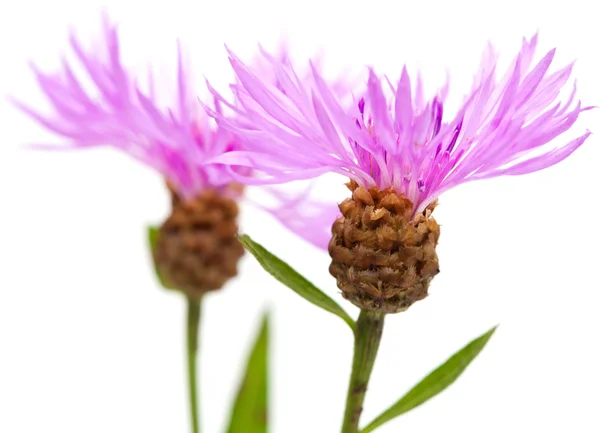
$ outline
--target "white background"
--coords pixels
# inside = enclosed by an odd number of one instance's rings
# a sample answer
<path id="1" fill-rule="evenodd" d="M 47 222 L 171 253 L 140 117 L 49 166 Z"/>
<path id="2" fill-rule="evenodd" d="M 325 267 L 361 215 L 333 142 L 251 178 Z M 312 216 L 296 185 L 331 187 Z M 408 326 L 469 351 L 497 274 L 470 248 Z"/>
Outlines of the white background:
<path id="1" fill-rule="evenodd" d="M 179 295 L 163 291 L 154 280 L 145 241 L 145 226 L 161 222 L 169 208 L 161 177 L 116 152 L 103 150 L 80 153 L 38 153 L 22 150 L 21 143 L 47 139 L 45 132 L 2 99 L 0 111 L 0 433 L 59 432 L 63 433 L 188 432 L 184 360 L 184 302 Z M 599 432 L 600 386 L 598 248 L 598 201 L 600 142 L 594 134 L 580 150 L 562 164 L 537 174 L 465 185 L 444 195 L 435 214 L 443 229 L 439 250 L 442 272 L 432 284 L 430 297 L 402 314 L 389 317 L 365 407 L 364 420 L 369 421 L 458 348 L 496 323 L 502 324 L 490 344 L 454 386 L 425 405 L 381 428 L 379 432 Z M 102 6 L 120 26 L 125 63 L 141 70 L 150 62 L 166 71 L 174 66 L 176 37 L 189 50 L 200 84 L 204 73 L 221 86 L 231 78 L 223 46 L 224 41 L 247 59 L 258 41 L 273 49 L 284 28 L 300 60 L 324 46 L 332 68 L 370 64 L 396 78 L 403 63 L 422 70 L 431 90 L 442 81 L 447 67 L 452 75 L 453 96 L 458 97 L 466 90 L 488 38 L 504 53 L 504 65 L 519 50 L 521 38 L 539 29 L 543 51 L 557 46 L 560 64 L 577 59 L 575 74 L 583 104 L 600 104 L 600 63 L 598 15 L 590 0 L 473 2 L 461 1 L 364 2 L 235 0 L 158 2 L 37 0 L 0 4 L 0 94 L 10 93 L 39 106 L 43 100 L 26 66 L 29 58 L 50 69 L 67 49 L 67 28 L 71 24 L 85 42 L 97 37 Z M 251 257 L 244 258 L 240 277 L 205 302 L 202 373 L 203 432 L 222 432 L 247 350 L 265 306 L 274 311 L 272 420 L 274 433 L 339 432 L 351 354 L 351 334 L 339 319 L 313 307 L 267 276 Z M 241 223 L 243 230 L 286 259 L 355 315 L 357 310 L 342 299 L 327 271 L 329 257 L 285 231 L 259 212 L 246 207 Z M 599 113 L 585 113 L 565 140 L 588 128 L 597 132 Z"/>

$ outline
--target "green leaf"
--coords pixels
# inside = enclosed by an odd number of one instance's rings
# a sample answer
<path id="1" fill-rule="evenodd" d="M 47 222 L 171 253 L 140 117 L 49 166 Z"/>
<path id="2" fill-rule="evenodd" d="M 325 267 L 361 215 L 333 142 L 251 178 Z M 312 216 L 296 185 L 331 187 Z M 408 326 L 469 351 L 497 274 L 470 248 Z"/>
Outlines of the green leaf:
<path id="1" fill-rule="evenodd" d="M 152 258 L 154 266 L 155 274 L 157 278 L 162 286 L 168 289 L 173 289 L 173 287 L 169 285 L 161 274 L 159 269 L 154 259 L 154 253 L 158 240 L 159 231 L 158 227 L 148 226 L 147 231 L 148 240 Z"/>
<path id="2" fill-rule="evenodd" d="M 239 389 L 232 411 L 227 433 L 266 433 L 268 429 L 268 363 L 269 341 L 269 317 L 265 314 L 259 334 L 255 342 L 247 363 L 245 375 Z"/>
<path id="3" fill-rule="evenodd" d="M 338 316 L 346 322 L 354 332 L 355 326 L 355 321 L 332 299 L 284 262 L 272 254 L 261 245 L 255 242 L 248 235 L 241 235 L 239 239 L 246 249 L 254 256 L 264 269 L 279 281 L 313 304 Z"/>
<path id="4" fill-rule="evenodd" d="M 366 428 L 362 429 L 360 433 L 367 433 L 372 431 L 383 424 L 409 411 L 422 404 L 441 392 L 453 383 L 463 372 L 467 367 L 477 356 L 485 346 L 497 328 L 493 327 L 492 329 L 472 341 L 452 356 L 443 364 L 432 372 L 406 394 L 396 403 L 369 424 Z"/>

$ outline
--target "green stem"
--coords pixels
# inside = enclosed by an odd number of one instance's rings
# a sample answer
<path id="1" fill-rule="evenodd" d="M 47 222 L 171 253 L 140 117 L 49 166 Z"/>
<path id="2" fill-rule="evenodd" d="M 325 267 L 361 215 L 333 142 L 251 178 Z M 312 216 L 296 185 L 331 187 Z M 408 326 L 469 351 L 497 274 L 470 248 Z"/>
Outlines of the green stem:
<path id="1" fill-rule="evenodd" d="M 352 370 L 346 401 L 346 407 L 342 429 L 341 433 L 358 433 L 360 417 L 363 409 L 363 403 L 371 374 L 377 354 L 383 330 L 384 320 L 385 314 L 364 310 L 362 310 L 356 324 L 354 351 Z"/>
<path id="2" fill-rule="evenodd" d="M 195 299 L 188 296 L 187 301 L 188 308 L 187 315 L 187 353 L 188 375 L 189 397 L 192 428 L 193 433 L 200 433 L 199 423 L 197 381 L 198 336 L 200 321 L 201 299 Z"/>

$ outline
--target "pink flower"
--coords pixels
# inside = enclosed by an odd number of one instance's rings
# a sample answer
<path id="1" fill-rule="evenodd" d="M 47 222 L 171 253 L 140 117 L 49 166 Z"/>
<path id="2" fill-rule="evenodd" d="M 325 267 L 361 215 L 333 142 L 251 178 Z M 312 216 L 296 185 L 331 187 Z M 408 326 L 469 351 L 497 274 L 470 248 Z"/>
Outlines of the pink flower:
<path id="1" fill-rule="evenodd" d="M 180 47 L 178 51 L 178 78 L 171 109 L 161 109 L 155 97 L 152 75 L 148 92 L 142 90 L 134 77 L 121 63 L 117 28 L 104 17 L 104 38 L 101 45 L 102 50 L 85 50 L 77 38 L 72 35 L 70 41 L 75 55 L 91 81 L 92 87 L 88 90 L 76 76 L 73 66 L 64 61 L 62 70 L 56 73 L 43 73 L 33 66 L 37 80 L 53 109 L 50 114 L 45 114 L 18 101 L 14 101 L 18 107 L 52 132 L 69 140 L 63 144 L 35 146 L 44 149 L 84 149 L 96 146 L 111 146 L 133 157 L 162 174 L 179 195 L 191 200 L 206 187 L 224 188 L 224 193 L 231 194 L 239 190 L 225 187 L 236 181 L 231 176 L 252 176 L 251 169 L 244 167 L 231 167 L 213 160 L 224 153 L 243 149 L 240 141 L 229 129 L 219 127 L 203 110 L 191 86 L 189 73 L 184 66 Z M 322 248 L 326 246 L 321 236 L 314 236 L 314 219 L 333 221 L 338 210 L 332 203 L 321 203 L 307 198 L 306 194 L 288 193 L 270 187 L 267 191 L 276 203 L 269 206 L 248 200 L 253 204 L 272 214 L 295 233 Z M 260 49 L 263 56 L 255 58 L 254 63 L 262 71 L 261 80 L 277 85 L 277 78 L 262 59 L 289 61 L 288 51 L 283 45 L 275 57 Z M 231 107 L 230 101 L 214 96 L 214 113 L 220 113 L 221 101 Z M 293 212 L 299 218 L 293 223 L 288 216 Z"/>
<path id="2" fill-rule="evenodd" d="M 172 108 L 166 110 L 160 109 L 154 95 L 152 78 L 150 74 L 150 90 L 146 92 L 140 89 L 136 81 L 121 63 L 117 28 L 104 17 L 104 31 L 103 50 L 87 50 L 83 48 L 77 38 L 72 35 L 70 41 L 74 53 L 93 84 L 93 91 L 87 91 L 69 63 L 63 62 L 62 70 L 56 73 L 44 73 L 32 66 L 38 82 L 53 108 L 52 114 L 46 115 L 20 102 L 15 102 L 21 109 L 51 131 L 67 139 L 68 143 L 40 146 L 45 149 L 83 149 L 95 146 L 110 146 L 126 153 L 158 171 L 172 184 L 180 195 L 190 198 L 205 187 L 224 187 L 233 182 L 228 169 L 222 164 L 209 163 L 209 160 L 225 152 L 240 148 L 233 134 L 225 129 L 217 127 L 201 107 L 191 87 L 188 74 L 183 64 L 180 47 L 178 53 L 177 86 Z M 221 110 L 217 101 L 214 109 Z"/>
<path id="3" fill-rule="evenodd" d="M 238 80 L 232 88 L 238 102 L 235 116 L 230 118 L 208 109 L 221 126 L 229 129 L 245 140 L 244 149 L 232 151 L 218 157 L 214 161 L 251 168 L 262 172 L 262 178 L 234 174 L 236 179 L 251 184 L 273 184 L 316 177 L 328 172 L 346 175 L 365 187 L 392 188 L 413 202 L 415 214 L 421 211 L 444 191 L 469 181 L 505 175 L 520 175 L 540 170 L 560 162 L 580 146 L 591 133 L 587 133 L 563 145 L 547 144 L 574 125 L 581 112 L 590 109 L 575 101 L 575 87 L 565 103 L 556 100 L 571 74 L 572 64 L 549 74 L 555 51 L 551 50 L 534 67 L 532 62 L 537 42 L 535 35 L 530 41 L 524 40 L 521 50 L 503 78 L 496 78 L 497 56 L 490 44 L 484 55 L 481 66 L 470 91 L 454 117 L 444 117 L 445 88 L 429 102 L 424 99 L 420 79 L 415 89 L 405 68 L 396 86 L 370 69 L 365 92 L 347 109 L 314 67 L 312 80 L 300 80 L 289 62 L 268 57 L 279 85 L 263 81 L 255 72 L 230 52 L 230 60 Z"/>

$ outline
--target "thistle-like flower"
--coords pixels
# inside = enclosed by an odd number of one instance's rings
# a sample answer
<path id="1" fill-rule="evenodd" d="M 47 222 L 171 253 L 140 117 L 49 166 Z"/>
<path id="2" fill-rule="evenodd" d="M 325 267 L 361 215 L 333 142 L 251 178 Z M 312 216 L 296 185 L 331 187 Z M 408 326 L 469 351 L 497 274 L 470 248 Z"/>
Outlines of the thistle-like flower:
<path id="1" fill-rule="evenodd" d="M 231 175 L 252 176 L 251 168 L 233 167 L 212 161 L 221 154 L 244 149 L 234 133 L 225 128 L 218 127 L 202 108 L 192 88 L 189 70 L 185 67 L 180 46 L 178 50 L 177 84 L 171 109 L 161 109 L 155 96 L 153 74 L 149 73 L 149 90 L 144 92 L 133 75 L 122 65 L 117 28 L 104 17 L 104 37 L 100 50 L 85 50 L 75 36 L 71 35 L 70 41 L 74 54 L 88 76 L 82 81 L 74 73 L 75 68 L 65 61 L 61 71 L 49 74 L 32 67 L 40 86 L 53 108 L 52 115 L 45 115 L 16 100 L 16 105 L 49 130 L 67 139 L 67 144 L 35 146 L 44 149 L 85 149 L 97 146 L 107 146 L 120 150 L 159 172 L 165 179 L 172 198 L 172 213 L 160 227 L 154 253 L 155 264 L 164 284 L 198 298 L 208 291 L 221 288 L 225 282 L 237 274 L 237 264 L 244 251 L 237 239 L 238 204 L 242 198 L 243 187 Z M 315 218 L 333 221 L 335 216 L 333 207 L 306 198 L 308 191 L 296 196 L 284 195 L 276 189 L 268 187 L 267 192 L 276 203 L 268 207 L 256 201 L 249 201 L 271 214 L 293 231 L 318 246 L 324 247 L 323 233 L 313 231 Z M 255 58 L 254 65 L 263 73 L 262 80 L 278 85 L 277 78 L 267 66 L 270 61 L 290 61 L 287 49 L 283 44 L 275 57 L 261 49 L 261 57 Z M 213 89 L 209 88 L 215 95 L 213 107 L 217 113 L 221 113 L 221 101 L 232 107 L 230 102 L 220 98 Z M 293 221 L 289 218 L 290 212 L 302 217 Z M 333 84 L 340 87 L 341 79 Z"/>
<path id="2" fill-rule="evenodd" d="M 425 100 L 420 79 L 414 87 L 405 67 L 396 86 L 370 69 L 365 92 L 347 109 L 314 67 L 312 81 L 300 80 L 289 63 L 270 58 L 271 66 L 278 81 L 277 87 L 261 80 L 253 70 L 230 52 L 230 60 L 239 82 L 231 87 L 238 101 L 235 117 L 229 118 L 215 111 L 208 110 L 218 123 L 244 139 L 246 149 L 234 150 L 212 160 L 234 166 L 249 167 L 263 175 L 259 178 L 233 172 L 235 179 L 248 184 L 276 183 L 313 178 L 328 172 L 335 172 L 349 177 L 352 196 L 338 206 L 342 214 L 334 223 L 328 249 L 332 259 L 330 270 L 345 297 L 361 308 L 388 313 L 402 311 L 426 296 L 430 281 L 439 271 L 436 249 L 440 228 L 432 216 L 439 194 L 463 183 L 504 175 L 520 175 L 540 170 L 562 161 L 585 141 L 589 132 L 563 145 L 550 145 L 551 141 L 573 125 L 581 112 L 590 108 L 574 102 L 575 87 L 564 104 L 557 98 L 571 75 L 572 63 L 549 74 L 555 51 L 551 50 L 536 65 L 532 63 L 537 43 L 536 36 L 524 41 L 520 52 L 501 80 L 496 77 L 497 54 L 489 45 L 471 90 L 453 118 L 444 117 L 445 88 L 429 101 Z"/>
<path id="3" fill-rule="evenodd" d="M 50 148 L 63 149 L 67 148 L 84 149 L 96 146 L 111 146 L 133 157 L 162 174 L 168 184 L 172 197 L 172 212 L 160 228 L 154 255 L 156 266 L 166 284 L 193 297 L 199 297 L 207 291 L 218 289 L 236 273 L 238 259 L 243 255 L 243 248 L 236 238 L 237 231 L 238 199 L 242 191 L 241 186 L 232 179 L 228 168 L 221 164 L 208 163 L 210 159 L 224 152 L 240 148 L 232 132 L 216 126 L 203 110 L 191 88 L 190 81 L 179 49 L 176 97 L 173 109 L 163 110 L 159 107 L 153 92 L 152 78 L 149 92 L 144 92 L 120 61 L 117 29 L 105 19 L 102 50 L 85 50 L 75 36 L 71 36 L 70 42 L 75 55 L 90 79 L 92 87 L 88 90 L 76 75 L 72 66 L 64 61 L 60 73 L 46 74 L 33 67 L 40 86 L 54 109 L 52 114 L 47 116 L 18 102 L 19 107 L 48 129 L 70 141 Z M 217 101 L 215 109 L 220 110 Z"/>

